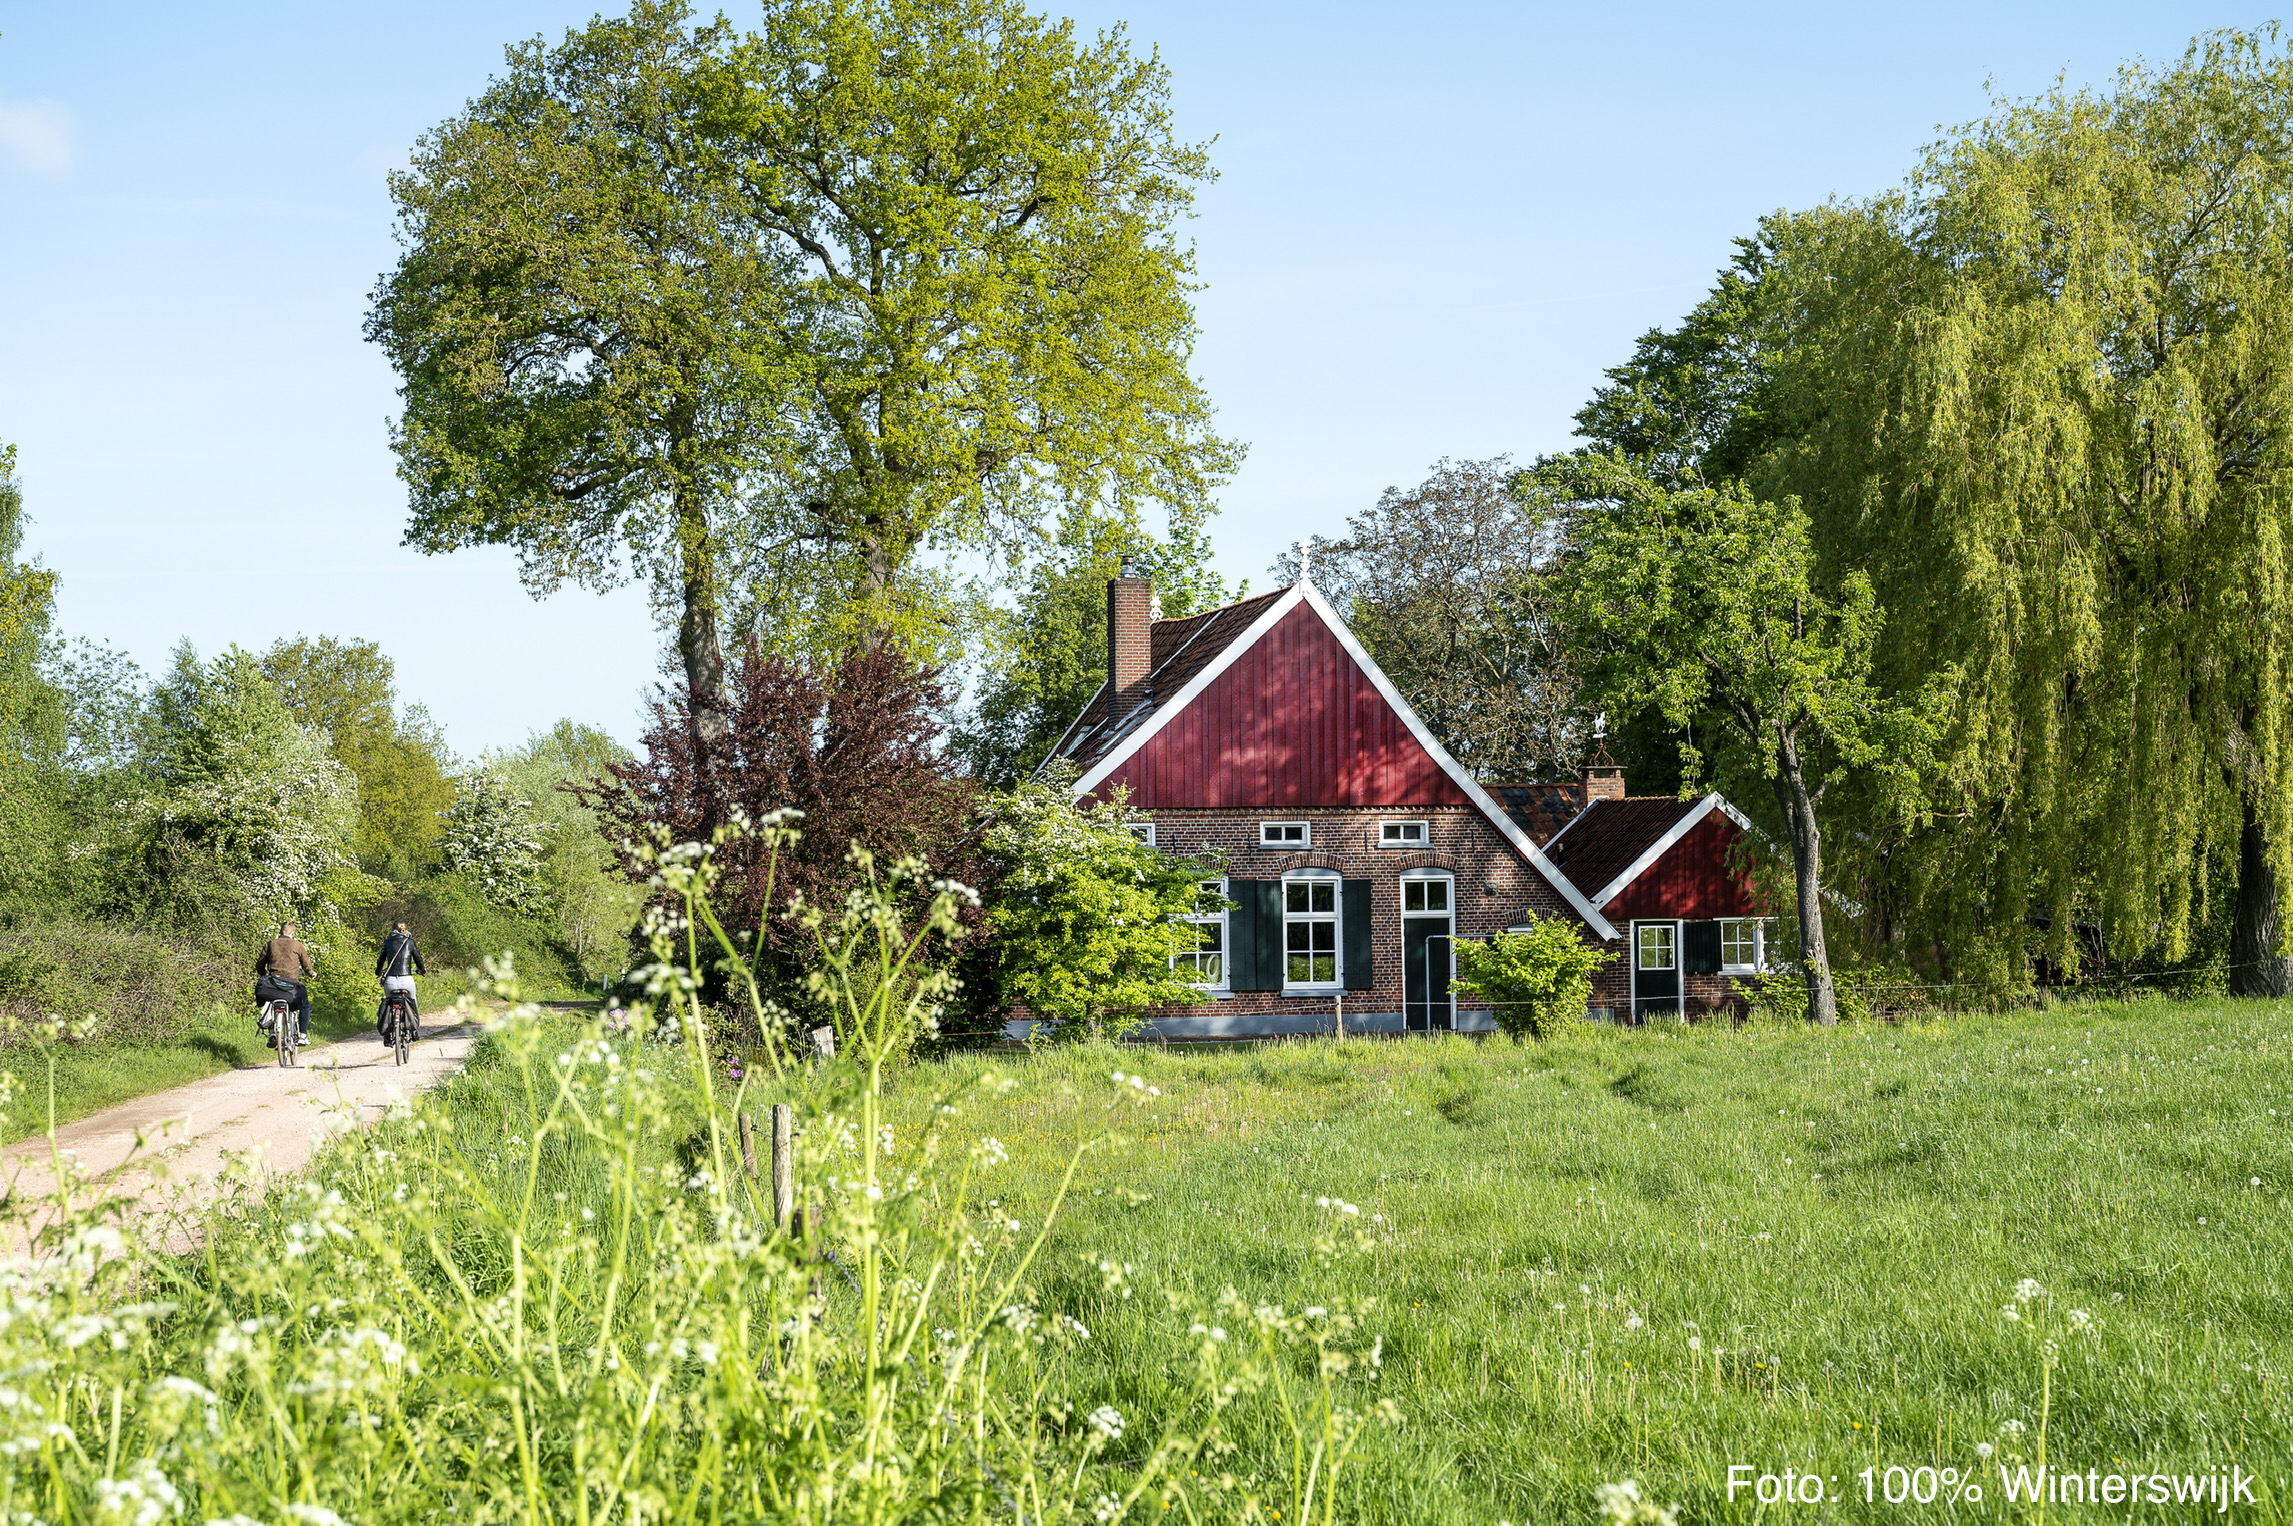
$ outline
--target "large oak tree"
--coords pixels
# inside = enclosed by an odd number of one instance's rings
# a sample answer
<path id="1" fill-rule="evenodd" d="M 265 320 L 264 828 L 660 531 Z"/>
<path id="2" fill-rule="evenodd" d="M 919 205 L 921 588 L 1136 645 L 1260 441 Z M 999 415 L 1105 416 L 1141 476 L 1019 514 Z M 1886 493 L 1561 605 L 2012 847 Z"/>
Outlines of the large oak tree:
<path id="1" fill-rule="evenodd" d="M 395 440 L 414 505 L 408 540 L 429 551 L 490 542 L 517 546 L 533 587 L 610 583 L 635 567 L 675 616 L 690 722 L 703 759 L 728 724 L 720 614 L 736 586 L 760 619 L 802 622 L 817 649 L 927 637 L 932 611 L 921 563 L 930 550 L 1018 545 L 1048 506 L 1197 503 L 1234 456 L 1208 429 L 1208 406 L 1189 373 L 1191 251 L 1172 233 L 1208 163 L 1171 135 L 1165 70 L 1114 33 L 1087 40 L 1006 0 L 775 0 L 756 35 L 693 21 L 678 0 L 639 0 L 626 17 L 511 49 L 503 76 L 419 144 L 411 170 L 393 177 L 405 255 L 378 288 L 368 331 L 398 366 L 405 404 Z"/>

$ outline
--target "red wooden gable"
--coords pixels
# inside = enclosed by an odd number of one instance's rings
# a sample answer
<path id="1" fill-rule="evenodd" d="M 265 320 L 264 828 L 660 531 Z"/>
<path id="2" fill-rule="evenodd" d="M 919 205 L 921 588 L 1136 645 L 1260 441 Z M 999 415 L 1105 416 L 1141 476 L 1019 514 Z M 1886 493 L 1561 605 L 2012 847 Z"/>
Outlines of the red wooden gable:
<path id="1" fill-rule="evenodd" d="M 1131 804 L 1144 808 L 1393 808 L 1474 803 L 1422 745 L 1310 604 L 1300 602 L 1092 790 L 1102 796 L 1119 783 L 1129 786 Z"/>
<path id="2" fill-rule="evenodd" d="M 1723 810 L 1714 809 L 1679 839 L 1664 854 L 1602 907 L 1603 914 L 1619 925 L 1629 918 L 1677 918 L 1694 920 L 1761 915 L 1748 875 L 1731 867 L 1728 857 L 1744 832 Z M 1599 886 L 1587 886 L 1587 893 L 1597 893 Z"/>

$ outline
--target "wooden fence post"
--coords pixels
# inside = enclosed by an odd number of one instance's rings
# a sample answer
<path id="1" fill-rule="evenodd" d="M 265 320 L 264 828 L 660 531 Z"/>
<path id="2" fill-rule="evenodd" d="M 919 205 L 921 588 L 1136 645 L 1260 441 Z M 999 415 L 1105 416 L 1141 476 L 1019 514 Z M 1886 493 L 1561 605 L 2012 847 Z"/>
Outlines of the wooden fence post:
<path id="1" fill-rule="evenodd" d="M 756 1146 L 755 1142 L 756 1128 L 753 1116 L 744 1112 L 737 1117 L 740 1158 L 744 1174 L 752 1180 L 757 1176 Z"/>
<path id="2" fill-rule="evenodd" d="M 794 1211 L 794 1190 L 792 1148 L 792 1108 L 787 1103 L 773 1105 L 771 1112 L 771 1185 L 775 1223 L 782 1234 L 789 1232 Z"/>
<path id="3" fill-rule="evenodd" d="M 812 1030 L 810 1035 L 814 1043 L 817 1056 L 824 1059 L 834 1059 L 836 1050 L 834 1029 L 828 1025 Z"/>

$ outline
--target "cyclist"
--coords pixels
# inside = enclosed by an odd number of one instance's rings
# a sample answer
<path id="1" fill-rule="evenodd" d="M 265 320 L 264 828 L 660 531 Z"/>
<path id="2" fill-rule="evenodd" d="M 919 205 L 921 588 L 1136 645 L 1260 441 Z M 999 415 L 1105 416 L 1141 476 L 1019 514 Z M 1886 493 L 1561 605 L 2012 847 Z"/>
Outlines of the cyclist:
<path id="1" fill-rule="evenodd" d="M 291 1003 L 290 1014 L 298 1019 L 301 1040 L 307 1043 L 310 1023 L 310 1001 L 305 981 L 316 976 L 315 963 L 308 947 L 298 939 L 296 925 L 291 922 L 282 922 L 276 937 L 270 939 L 258 960 L 257 973 L 275 984 Z"/>
<path id="2" fill-rule="evenodd" d="M 387 1040 L 388 994 L 396 992 L 404 992 L 409 1004 L 419 1013 L 414 975 L 428 973 L 407 923 L 399 920 L 383 941 L 375 972 L 382 982 L 386 994 L 382 1008 L 378 1012 L 378 1033 Z"/>

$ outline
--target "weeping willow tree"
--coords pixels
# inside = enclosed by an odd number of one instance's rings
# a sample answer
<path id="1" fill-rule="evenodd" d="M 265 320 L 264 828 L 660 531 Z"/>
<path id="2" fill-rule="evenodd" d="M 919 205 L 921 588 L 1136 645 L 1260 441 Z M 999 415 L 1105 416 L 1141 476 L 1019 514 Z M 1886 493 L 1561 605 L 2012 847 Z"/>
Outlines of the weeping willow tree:
<path id="1" fill-rule="evenodd" d="M 2207 35 L 2170 67 L 2127 66 L 2109 92 L 2067 90 L 2009 104 L 1936 146 L 1901 195 L 1817 215 L 1793 252 L 1801 267 L 1765 320 L 1791 332 L 1762 379 L 1769 416 L 1792 421 L 1753 476 L 1808 503 L 1828 557 L 1872 570 L 1893 617 L 1892 678 L 1903 687 L 1942 662 L 1962 671 L 1951 805 L 1942 828 L 1893 852 L 1893 889 L 1965 963 L 2016 971 L 2038 932 L 2050 954 L 2186 955 L 2211 871 L 2235 865 L 2231 989 L 2254 995 L 2293 991 L 2281 912 L 2293 874 L 2293 746 L 2289 746 L 2293 411 L 2293 61 L 2272 31 Z"/>

